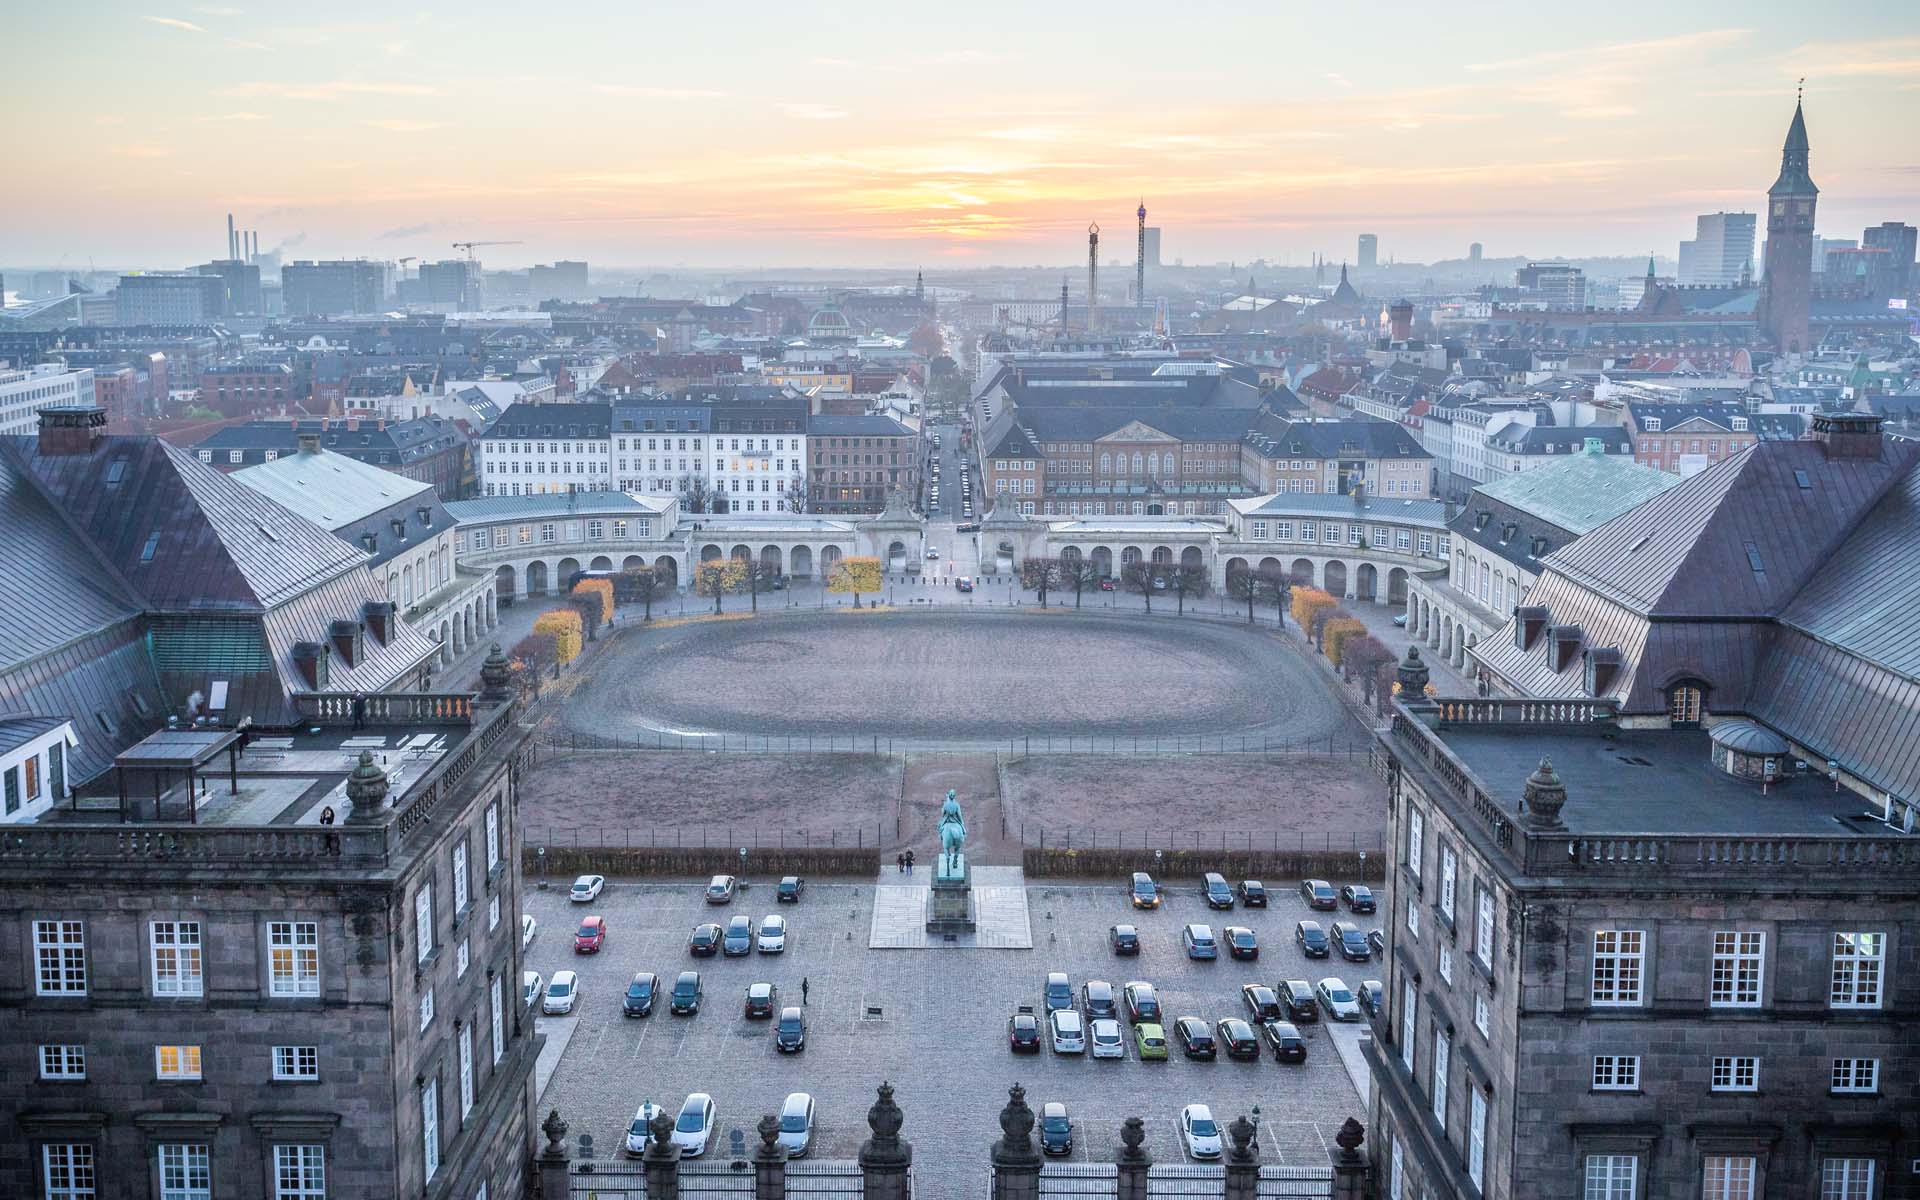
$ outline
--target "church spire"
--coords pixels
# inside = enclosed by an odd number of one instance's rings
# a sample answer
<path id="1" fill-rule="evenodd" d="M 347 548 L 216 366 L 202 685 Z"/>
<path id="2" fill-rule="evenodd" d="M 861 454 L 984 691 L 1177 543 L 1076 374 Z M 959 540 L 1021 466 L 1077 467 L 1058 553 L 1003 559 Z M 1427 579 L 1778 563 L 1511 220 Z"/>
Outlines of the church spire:
<path id="1" fill-rule="evenodd" d="M 1796 106 L 1783 147 L 1781 171 L 1778 178 L 1769 191 L 1770 196 L 1812 196 L 1818 194 L 1818 189 L 1811 179 L 1809 171 L 1809 141 L 1804 118 L 1803 103 L 1797 92 Z"/>

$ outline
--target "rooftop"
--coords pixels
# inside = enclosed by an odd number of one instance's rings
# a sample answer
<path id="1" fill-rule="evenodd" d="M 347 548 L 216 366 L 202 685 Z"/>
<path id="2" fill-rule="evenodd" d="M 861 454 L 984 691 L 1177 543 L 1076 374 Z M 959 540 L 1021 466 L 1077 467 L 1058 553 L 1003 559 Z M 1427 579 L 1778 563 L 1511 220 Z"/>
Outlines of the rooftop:
<path id="1" fill-rule="evenodd" d="M 1487 497 L 1533 515 L 1575 535 L 1584 534 L 1681 482 L 1679 476 L 1642 465 L 1625 456 L 1584 450 L 1579 454 L 1527 471 L 1496 479 L 1474 489 Z"/>
<path id="2" fill-rule="evenodd" d="M 432 485 L 372 466 L 342 454 L 304 451 L 234 472 L 229 478 L 328 529 L 335 531 L 423 493 L 434 496 Z"/>
<path id="3" fill-rule="evenodd" d="M 560 516 L 657 516 L 674 504 L 671 498 L 645 496 L 632 492 L 594 491 L 511 497 L 493 497 L 449 502 L 445 506 L 457 522 L 464 525 L 485 521 Z"/>

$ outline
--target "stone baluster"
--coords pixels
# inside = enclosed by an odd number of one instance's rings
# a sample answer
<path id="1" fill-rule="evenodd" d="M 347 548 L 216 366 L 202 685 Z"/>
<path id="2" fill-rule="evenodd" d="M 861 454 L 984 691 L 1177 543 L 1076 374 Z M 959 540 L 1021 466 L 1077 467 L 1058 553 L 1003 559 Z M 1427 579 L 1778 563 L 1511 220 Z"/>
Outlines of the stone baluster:
<path id="1" fill-rule="evenodd" d="M 1334 1146 L 1328 1149 L 1335 1177 L 1329 1200 L 1364 1200 L 1367 1194 L 1367 1163 L 1358 1150 L 1364 1139 L 1364 1128 L 1356 1119 L 1348 1118 L 1337 1132 Z"/>
<path id="2" fill-rule="evenodd" d="M 642 1157 L 648 1200 L 679 1200 L 679 1184 L 678 1171 L 682 1150 L 671 1141 L 674 1119 L 663 1110 L 657 1113 L 650 1125 L 651 1136 Z"/>
<path id="3" fill-rule="evenodd" d="M 993 1175 L 991 1200 L 1036 1200 L 1039 1193 L 1039 1178 L 1042 1160 L 1031 1136 L 1036 1117 L 1026 1102 L 1024 1088 L 1016 1084 L 1010 1088 L 1009 1100 L 999 1117 L 1004 1136 L 994 1144 L 991 1153 Z"/>
<path id="4" fill-rule="evenodd" d="M 1229 1146 L 1226 1154 L 1224 1200 L 1257 1200 L 1260 1161 L 1258 1146 L 1256 1142 L 1258 1111 L 1256 1106 L 1254 1118 L 1250 1120 L 1246 1115 L 1236 1118 L 1228 1127 Z"/>
<path id="5" fill-rule="evenodd" d="M 536 1170 L 542 1194 L 546 1196 L 565 1197 L 569 1195 L 570 1157 L 564 1139 L 568 1131 L 568 1124 L 559 1115 L 557 1110 L 552 1110 L 540 1127 L 548 1142 L 537 1157 Z"/>
<path id="6" fill-rule="evenodd" d="M 1120 1134 L 1122 1146 L 1116 1156 L 1118 1185 L 1117 1200 L 1149 1200 L 1148 1179 L 1152 1161 L 1151 1154 L 1144 1147 L 1144 1121 L 1138 1117 L 1129 1117 L 1124 1121 Z"/>
<path id="7" fill-rule="evenodd" d="M 862 1144 L 859 1154 L 864 1200 L 910 1200 L 912 1145 L 898 1135 L 903 1124 L 903 1114 L 893 1099 L 894 1089 L 884 1081 L 877 1090 L 877 1099 L 868 1112 L 868 1124 L 873 1135 Z"/>
<path id="8" fill-rule="evenodd" d="M 770 1113 L 762 1116 L 757 1127 L 761 1142 L 754 1155 L 755 1188 L 754 1193 L 755 1200 L 783 1200 L 786 1196 L 786 1171 L 789 1153 L 786 1147 L 778 1143 L 779 1119 Z"/>

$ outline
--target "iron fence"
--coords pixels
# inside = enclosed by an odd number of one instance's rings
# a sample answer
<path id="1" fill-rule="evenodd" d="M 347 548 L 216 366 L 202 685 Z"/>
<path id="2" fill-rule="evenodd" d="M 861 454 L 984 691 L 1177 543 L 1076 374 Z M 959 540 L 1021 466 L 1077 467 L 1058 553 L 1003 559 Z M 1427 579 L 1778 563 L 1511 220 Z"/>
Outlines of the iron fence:
<path id="1" fill-rule="evenodd" d="M 786 1193 L 788 1197 L 859 1197 L 864 1195 L 864 1178 L 857 1160 L 835 1161 L 790 1161 L 785 1171 Z"/>
<path id="2" fill-rule="evenodd" d="M 1038 1182 L 1037 1195 L 1042 1198 L 1053 1197 L 1114 1198 L 1118 1193 L 1118 1174 L 1115 1165 L 1102 1163 L 1047 1163 L 1042 1166 Z"/>
<path id="3" fill-rule="evenodd" d="M 1114 1198 L 1118 1193 L 1118 1168 L 1111 1163 L 1047 1163 L 1040 1169 L 1037 1195 L 1043 1197 Z M 1157 1164 L 1148 1169 L 1147 1195 L 1154 1198 L 1203 1197 L 1218 1200 L 1225 1194 L 1225 1169 L 1219 1165 Z M 1264 1165 L 1259 1171 L 1255 1194 L 1262 1200 L 1324 1200 L 1332 1194 L 1333 1176 L 1331 1167 Z M 989 1192 L 991 1196 L 992 1172 L 989 1168 Z"/>
<path id="4" fill-rule="evenodd" d="M 1023 848 L 1066 850 L 1139 850 L 1247 852 L 1370 852 L 1384 850 L 1386 836 L 1381 832 L 1336 834 L 1330 831 L 1318 832 L 1246 829 L 1242 830 L 1191 831 L 1106 829 L 1101 827 L 1051 827 L 1020 821 L 1009 823 L 1009 832 Z"/>
<path id="5" fill-rule="evenodd" d="M 577 751 L 666 752 L 829 755 L 834 754 L 897 757 L 910 753 L 969 752 L 1004 752 L 1011 756 L 1052 755 L 1142 756 L 1208 753 L 1277 757 L 1369 757 L 1374 750 L 1370 739 L 1333 735 L 1308 739 L 1277 738 L 1259 733 L 1171 735 L 1020 735 L 1000 738 L 932 737 L 873 734 L 844 734 L 765 736 L 726 733 L 672 733 L 656 731 L 613 737 L 558 727 L 546 722 L 535 732 L 537 741 L 548 748 Z"/>
<path id="6" fill-rule="evenodd" d="M 573 1163 L 569 1173 L 569 1200 L 648 1200 L 643 1166 L 636 1162 L 614 1161 L 606 1162 L 587 1161 Z"/>
<path id="7" fill-rule="evenodd" d="M 643 1166 L 635 1161 L 588 1162 L 574 1164 L 569 1175 L 570 1200 L 646 1200 L 647 1191 Z M 785 1174 L 787 1197 L 862 1197 L 865 1182 L 858 1162 L 851 1160 L 789 1161 Z M 682 1161 L 677 1168 L 681 1196 L 721 1197 L 725 1196 L 750 1197 L 754 1195 L 754 1171 L 745 1158 L 730 1157 L 710 1162 Z M 913 1184 L 909 1175 L 909 1195 Z"/>
<path id="8" fill-rule="evenodd" d="M 885 822 L 876 822 L 871 833 L 863 826 L 824 830 L 771 830 L 729 826 L 614 828 L 598 826 L 570 827 L 526 827 L 524 840 L 527 845 L 577 849 L 732 849 L 765 850 L 830 849 L 875 849 L 886 843 Z"/>
<path id="9" fill-rule="evenodd" d="M 1262 1166 L 1256 1187 L 1256 1196 L 1263 1200 L 1292 1200 L 1299 1197 L 1320 1200 L 1331 1195 L 1333 1182 L 1332 1166 L 1298 1166 L 1268 1165 Z"/>

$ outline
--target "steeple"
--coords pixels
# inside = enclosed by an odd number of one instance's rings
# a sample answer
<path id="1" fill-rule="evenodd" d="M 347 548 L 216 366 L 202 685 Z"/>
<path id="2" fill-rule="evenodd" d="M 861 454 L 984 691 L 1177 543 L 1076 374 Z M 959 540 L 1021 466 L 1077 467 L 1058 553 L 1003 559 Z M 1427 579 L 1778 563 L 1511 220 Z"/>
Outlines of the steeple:
<path id="1" fill-rule="evenodd" d="M 1654 255 L 1650 252 L 1646 273 L 1646 283 L 1649 287 L 1653 286 L 1656 278 L 1655 260 Z"/>
<path id="2" fill-rule="evenodd" d="M 1344 260 L 1341 267 L 1340 280 L 1331 298 L 1333 303 L 1357 303 L 1360 299 L 1359 294 L 1348 279 L 1347 266 Z"/>
<path id="3" fill-rule="evenodd" d="M 1813 196 L 1819 193 L 1809 174 L 1809 141 L 1805 125 L 1802 99 L 1797 95 L 1796 106 L 1783 147 L 1781 171 L 1776 181 L 1769 190 L 1769 196 Z"/>

